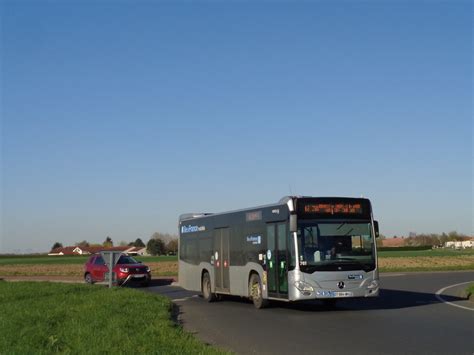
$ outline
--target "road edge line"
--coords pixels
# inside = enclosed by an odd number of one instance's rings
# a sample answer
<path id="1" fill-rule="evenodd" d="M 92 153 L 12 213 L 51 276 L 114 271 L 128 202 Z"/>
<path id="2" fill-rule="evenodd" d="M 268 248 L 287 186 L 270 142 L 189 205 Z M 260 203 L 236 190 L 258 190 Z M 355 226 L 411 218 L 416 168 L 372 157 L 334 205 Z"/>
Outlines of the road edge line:
<path id="1" fill-rule="evenodd" d="M 472 283 L 474 283 L 474 279 L 473 281 L 469 281 L 451 285 L 449 285 L 436 291 L 435 296 L 438 300 L 449 305 L 468 310 L 473 311 L 474 311 L 474 309 L 455 304 L 446 300 L 442 298 L 442 293 L 446 290 L 450 288 L 465 284 Z"/>

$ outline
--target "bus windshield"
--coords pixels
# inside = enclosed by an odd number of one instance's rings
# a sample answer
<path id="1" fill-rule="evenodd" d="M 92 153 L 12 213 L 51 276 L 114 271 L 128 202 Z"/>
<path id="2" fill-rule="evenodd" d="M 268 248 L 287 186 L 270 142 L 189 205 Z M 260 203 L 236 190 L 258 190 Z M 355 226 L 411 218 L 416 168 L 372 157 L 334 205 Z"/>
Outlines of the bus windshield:
<path id="1" fill-rule="evenodd" d="M 297 232 L 300 268 L 303 272 L 309 272 L 329 270 L 373 270 L 375 266 L 374 240 L 371 232 L 372 230 L 370 223 L 363 223 L 359 222 L 355 223 L 342 222 L 320 223 L 313 223 L 309 222 L 299 223 Z"/>

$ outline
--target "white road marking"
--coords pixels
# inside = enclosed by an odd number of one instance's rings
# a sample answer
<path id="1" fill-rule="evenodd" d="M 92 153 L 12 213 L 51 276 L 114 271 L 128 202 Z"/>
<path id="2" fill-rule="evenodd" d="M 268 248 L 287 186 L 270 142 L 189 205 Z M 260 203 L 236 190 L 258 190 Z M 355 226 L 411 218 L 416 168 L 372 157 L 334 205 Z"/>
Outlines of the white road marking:
<path id="1" fill-rule="evenodd" d="M 439 290 L 435 293 L 436 298 L 440 301 L 449 305 L 464 309 L 472 311 L 474 311 L 474 309 L 472 308 L 466 307 L 447 301 L 444 299 L 441 296 L 444 291 L 450 288 L 465 284 L 472 283 L 474 283 L 474 281 L 467 281 L 469 282 L 465 282 L 447 286 Z"/>
<path id="2" fill-rule="evenodd" d="M 192 296 L 187 297 L 178 299 L 172 299 L 173 302 L 182 302 L 192 298 L 200 297 L 198 295 L 194 295 Z"/>

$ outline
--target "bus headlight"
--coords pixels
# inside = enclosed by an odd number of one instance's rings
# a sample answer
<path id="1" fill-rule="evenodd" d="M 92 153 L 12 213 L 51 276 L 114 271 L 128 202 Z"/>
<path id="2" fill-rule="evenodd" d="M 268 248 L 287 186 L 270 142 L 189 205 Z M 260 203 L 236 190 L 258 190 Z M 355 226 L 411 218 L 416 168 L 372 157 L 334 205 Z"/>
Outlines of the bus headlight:
<path id="1" fill-rule="evenodd" d="M 379 282 L 376 280 L 372 280 L 368 286 L 367 285 L 367 289 L 372 290 L 377 289 L 379 286 Z"/>
<path id="2" fill-rule="evenodd" d="M 296 281 L 294 284 L 297 289 L 302 293 L 307 296 L 311 294 L 314 290 L 312 286 L 309 284 L 305 282 L 301 281 Z"/>

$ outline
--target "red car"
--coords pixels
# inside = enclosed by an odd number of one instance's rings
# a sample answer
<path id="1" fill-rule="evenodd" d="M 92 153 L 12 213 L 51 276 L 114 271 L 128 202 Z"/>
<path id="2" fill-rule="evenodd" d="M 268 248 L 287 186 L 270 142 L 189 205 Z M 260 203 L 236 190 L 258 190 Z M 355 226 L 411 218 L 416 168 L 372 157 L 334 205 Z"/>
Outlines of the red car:
<path id="1" fill-rule="evenodd" d="M 140 282 L 144 286 L 148 286 L 151 279 L 151 275 L 150 268 L 130 256 L 122 254 L 119 259 L 113 270 L 117 275 L 117 281 L 119 285 L 123 284 L 128 278 L 128 281 Z M 101 282 L 105 281 L 105 273 L 108 272 L 108 268 L 100 254 L 94 254 L 89 258 L 84 267 L 84 279 L 86 283 L 92 284 L 96 282 Z"/>

